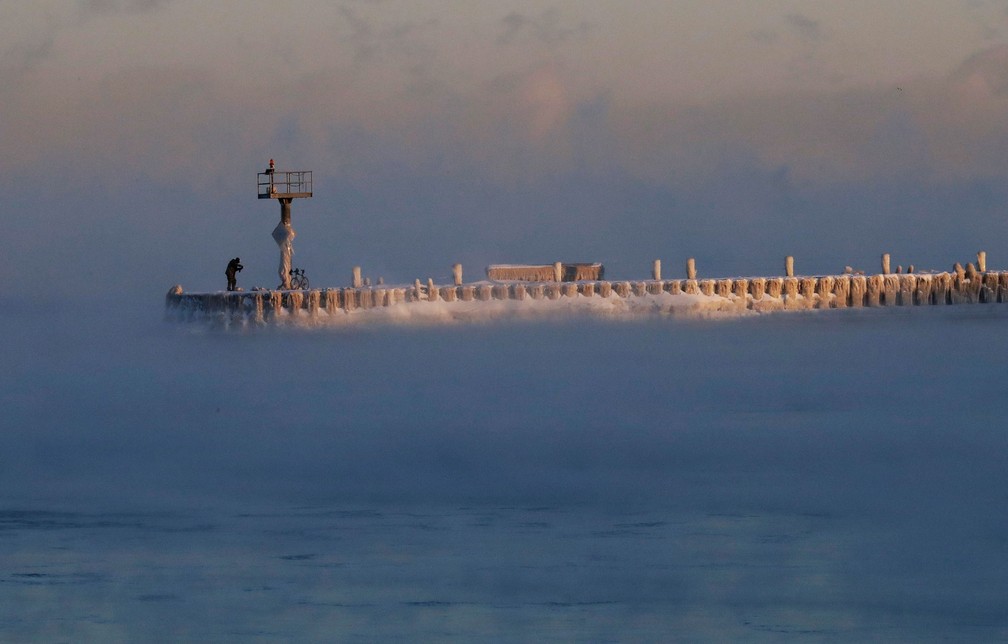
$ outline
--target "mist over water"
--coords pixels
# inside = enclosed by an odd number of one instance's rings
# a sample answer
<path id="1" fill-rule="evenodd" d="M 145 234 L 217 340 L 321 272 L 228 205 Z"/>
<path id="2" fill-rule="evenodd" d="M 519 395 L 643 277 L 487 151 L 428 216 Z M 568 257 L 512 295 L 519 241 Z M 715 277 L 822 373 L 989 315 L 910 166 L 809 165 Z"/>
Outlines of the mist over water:
<path id="1" fill-rule="evenodd" d="M 4 428 L 0 440 L 0 639 L 193 637 L 203 639 L 546 638 L 659 639 L 676 636 L 768 638 L 788 634 L 843 639 L 963 636 L 987 639 L 1008 635 L 1008 521 L 1001 509 L 1005 500 L 1007 311 L 997 306 L 811 312 L 720 320 L 576 318 L 467 325 L 322 329 L 271 328 L 229 333 L 163 322 L 159 306 L 7 304 L 0 315 L 8 367 L 0 375 Z"/>

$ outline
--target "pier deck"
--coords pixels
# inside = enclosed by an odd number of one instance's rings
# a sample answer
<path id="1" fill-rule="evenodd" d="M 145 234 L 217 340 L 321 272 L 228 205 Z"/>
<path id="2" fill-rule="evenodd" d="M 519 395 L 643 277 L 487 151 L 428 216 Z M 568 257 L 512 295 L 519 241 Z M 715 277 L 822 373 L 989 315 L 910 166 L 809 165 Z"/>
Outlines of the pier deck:
<path id="1" fill-rule="evenodd" d="M 626 281 L 533 282 L 485 282 L 442 286 L 417 282 L 411 286 L 374 286 L 314 289 L 302 291 L 262 290 L 233 292 L 187 293 L 178 285 L 166 294 L 166 310 L 170 318 L 185 321 L 217 319 L 240 323 L 266 324 L 283 319 L 293 313 L 316 317 L 348 314 L 358 310 L 433 302 L 487 302 L 497 300 L 560 300 L 574 298 L 650 298 L 680 295 L 703 296 L 720 299 L 737 307 L 755 311 L 1008 303 L 1008 271 L 940 273 L 727 278 Z"/>

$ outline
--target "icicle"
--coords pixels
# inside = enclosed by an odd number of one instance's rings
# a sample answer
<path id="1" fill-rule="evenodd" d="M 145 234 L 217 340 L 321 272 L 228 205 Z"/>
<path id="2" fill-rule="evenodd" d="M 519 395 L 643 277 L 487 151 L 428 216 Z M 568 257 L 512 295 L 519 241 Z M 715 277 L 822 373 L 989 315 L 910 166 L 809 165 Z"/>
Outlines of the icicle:
<path id="1" fill-rule="evenodd" d="M 883 289 L 883 285 L 884 275 L 872 275 L 867 280 L 866 305 L 870 307 L 877 307 L 881 305 L 881 300 Z"/>
<path id="2" fill-rule="evenodd" d="M 852 307 L 862 307 L 867 305 L 867 277 L 861 275 L 851 276 L 850 285 L 850 301 Z"/>
<path id="3" fill-rule="evenodd" d="M 925 305 L 934 304 L 932 295 L 933 283 L 932 275 L 919 275 L 917 279 L 914 298 L 917 305 Z"/>
<path id="4" fill-rule="evenodd" d="M 899 281 L 900 275 L 898 274 L 891 274 L 883 277 L 883 296 L 882 303 L 886 306 L 894 306 L 898 304 Z"/>
<path id="5" fill-rule="evenodd" d="M 850 305 L 851 297 L 851 278 L 848 274 L 835 278 L 833 288 L 833 306 L 840 308 L 845 308 Z"/>
<path id="6" fill-rule="evenodd" d="M 821 309 L 827 309 L 832 307 L 834 284 L 834 277 L 830 276 L 824 276 L 816 279 L 815 290 L 816 300 L 815 307 Z"/>
<path id="7" fill-rule="evenodd" d="M 914 294 L 916 287 L 917 277 L 910 274 L 900 275 L 899 282 L 899 304 L 902 306 L 912 306 L 914 303 Z"/>

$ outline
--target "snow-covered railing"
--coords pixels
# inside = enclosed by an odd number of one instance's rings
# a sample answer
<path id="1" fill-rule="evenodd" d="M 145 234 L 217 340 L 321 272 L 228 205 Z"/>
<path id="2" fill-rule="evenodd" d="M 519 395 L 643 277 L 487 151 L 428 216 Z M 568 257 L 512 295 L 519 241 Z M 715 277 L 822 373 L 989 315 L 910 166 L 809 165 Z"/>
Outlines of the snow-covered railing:
<path id="1" fill-rule="evenodd" d="M 604 278 L 604 266 L 600 263 L 567 263 L 557 262 L 553 264 L 535 265 L 498 264 L 491 265 L 486 268 L 486 274 L 488 279 L 496 281 L 554 282 L 565 282 L 595 280 L 600 280 Z"/>

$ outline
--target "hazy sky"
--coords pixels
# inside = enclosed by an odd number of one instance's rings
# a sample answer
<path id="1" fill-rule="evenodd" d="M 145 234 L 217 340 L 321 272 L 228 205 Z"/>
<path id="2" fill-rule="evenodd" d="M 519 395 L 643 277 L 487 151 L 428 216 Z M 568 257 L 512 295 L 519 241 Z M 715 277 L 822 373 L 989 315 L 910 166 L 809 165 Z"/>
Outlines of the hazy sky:
<path id="1" fill-rule="evenodd" d="M 53 252 L 95 269 L 73 277 L 81 283 L 142 262 L 157 284 L 186 279 L 192 288 L 218 288 L 226 258 L 242 252 L 271 276 L 277 255 L 269 236 L 276 204 L 252 200 L 254 173 L 272 156 L 281 168 L 314 169 L 316 198 L 295 206 L 296 248 L 314 276 L 343 278 L 351 264 L 370 264 L 403 282 L 463 259 L 474 266 L 468 277 L 494 261 L 599 260 L 645 272 L 652 258 L 697 255 L 719 273 L 766 271 L 786 252 L 807 256 L 806 270 L 831 271 L 890 250 L 944 266 L 985 244 L 995 266 L 1007 265 L 1004 181 L 1008 172 L 1008 2 L 991 0 L 794 2 L 556 0 L 552 2 L 350 0 L 293 2 L 153 0 L 6 0 L 0 4 L 0 166 L 11 210 L 27 213 L 9 225 L 14 247 L 1 265 L 13 284 Z M 116 263 L 80 249 L 100 236 L 116 245 Z"/>

